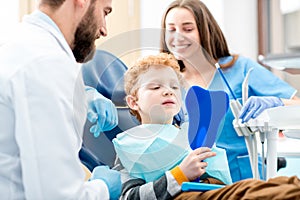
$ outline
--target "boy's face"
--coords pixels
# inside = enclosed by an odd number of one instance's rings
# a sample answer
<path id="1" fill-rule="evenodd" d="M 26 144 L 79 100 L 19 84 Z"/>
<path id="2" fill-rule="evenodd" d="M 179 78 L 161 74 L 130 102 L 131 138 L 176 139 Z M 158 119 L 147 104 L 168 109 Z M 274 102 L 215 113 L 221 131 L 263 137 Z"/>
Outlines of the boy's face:
<path id="1" fill-rule="evenodd" d="M 175 115 L 180 111 L 181 105 L 181 94 L 180 83 L 177 76 L 175 72 L 171 67 L 161 66 L 152 66 L 145 73 L 140 75 L 138 82 L 139 88 L 137 94 L 138 100 L 134 103 L 136 103 L 136 109 L 139 113 L 143 124 L 149 123 L 156 124 L 164 124 L 166 123 L 171 124 Z"/>

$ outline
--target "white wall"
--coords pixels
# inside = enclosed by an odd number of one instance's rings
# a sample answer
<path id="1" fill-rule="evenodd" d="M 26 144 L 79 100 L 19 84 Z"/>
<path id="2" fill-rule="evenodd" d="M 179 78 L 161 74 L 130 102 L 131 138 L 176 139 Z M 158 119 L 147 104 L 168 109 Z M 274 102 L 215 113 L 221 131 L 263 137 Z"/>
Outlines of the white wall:
<path id="1" fill-rule="evenodd" d="M 224 33 L 231 51 L 234 53 L 238 53 L 256 60 L 257 56 L 257 43 L 258 39 L 257 32 L 257 6 L 255 0 L 203 0 L 218 22 Z M 160 28 L 161 18 L 163 12 L 169 3 L 170 3 L 174 0 L 140 0 L 141 6 L 141 28 Z M 0 45 L 8 35 L 10 29 L 11 29 L 18 23 L 18 0 L 0 0 L 2 3 L 0 9 L 0 22 L 1 26 L 0 35 Z M 154 46 L 159 47 L 159 34 L 151 36 L 153 37 L 152 41 L 158 41 Z M 149 37 L 148 35 L 144 37 Z"/>
<path id="2" fill-rule="evenodd" d="M 258 36 L 257 31 L 258 33 L 257 24 L 257 2 L 254 0 L 226 0 L 226 5 L 224 2 L 224 33 L 230 47 L 231 51 L 251 58 L 257 61 L 258 47 Z"/>
<path id="3" fill-rule="evenodd" d="M 0 45 L 2 44 L 4 40 L 8 37 L 10 32 L 15 26 L 18 22 L 19 21 L 18 16 L 18 6 L 19 8 L 18 0 L 0 0 L 1 5 L 0 8 L 0 27 L 1 25 L 0 34 Z"/>
<path id="4" fill-rule="evenodd" d="M 224 33 L 231 51 L 251 58 L 255 60 L 257 59 L 258 46 L 257 43 L 258 39 L 257 32 L 257 4 L 255 0 L 202 0 L 207 6 L 215 17 Z M 161 19 L 163 12 L 168 4 L 174 0 L 141 0 L 141 28 L 160 28 Z M 152 37 L 158 37 L 157 35 Z"/>

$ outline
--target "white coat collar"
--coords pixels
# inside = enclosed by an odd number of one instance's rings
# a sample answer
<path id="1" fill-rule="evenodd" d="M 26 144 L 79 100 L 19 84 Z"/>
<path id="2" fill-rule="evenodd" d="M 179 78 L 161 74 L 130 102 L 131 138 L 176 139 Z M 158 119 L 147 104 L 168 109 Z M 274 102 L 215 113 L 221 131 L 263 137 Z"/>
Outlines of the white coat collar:
<path id="1" fill-rule="evenodd" d="M 76 60 L 71 49 L 63 35 L 59 28 L 51 18 L 40 10 L 37 10 L 32 13 L 32 14 L 24 16 L 23 21 L 27 23 L 33 24 L 42 28 L 47 31 L 54 36 L 62 48 L 75 63 L 76 61 Z"/>

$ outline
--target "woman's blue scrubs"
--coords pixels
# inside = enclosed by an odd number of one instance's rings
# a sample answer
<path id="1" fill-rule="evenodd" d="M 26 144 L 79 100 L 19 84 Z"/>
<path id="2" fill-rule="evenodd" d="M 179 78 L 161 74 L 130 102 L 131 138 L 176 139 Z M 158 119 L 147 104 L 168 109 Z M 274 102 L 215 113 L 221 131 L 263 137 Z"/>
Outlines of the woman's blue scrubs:
<path id="1" fill-rule="evenodd" d="M 288 99 L 292 98 L 295 94 L 296 90 L 285 82 L 280 79 L 267 69 L 255 62 L 245 57 L 239 56 L 233 66 L 222 70 L 224 75 L 233 91 L 236 98 L 240 100 L 242 97 L 242 83 L 249 69 L 253 68 L 249 78 L 249 96 L 275 96 Z M 217 146 L 226 150 L 232 181 L 235 182 L 244 179 L 253 177 L 252 174 L 248 153 L 244 137 L 239 137 L 235 131 L 232 124 L 234 117 L 230 109 L 226 115 L 223 129 L 217 142 Z M 234 99 L 227 88 L 218 71 L 216 71 L 215 75 L 209 86 L 208 90 L 225 90 L 228 94 L 230 99 Z M 229 62 L 232 60 L 232 56 L 220 58 L 219 64 L 224 64 Z M 261 172 L 261 159 L 259 162 L 259 169 Z"/>

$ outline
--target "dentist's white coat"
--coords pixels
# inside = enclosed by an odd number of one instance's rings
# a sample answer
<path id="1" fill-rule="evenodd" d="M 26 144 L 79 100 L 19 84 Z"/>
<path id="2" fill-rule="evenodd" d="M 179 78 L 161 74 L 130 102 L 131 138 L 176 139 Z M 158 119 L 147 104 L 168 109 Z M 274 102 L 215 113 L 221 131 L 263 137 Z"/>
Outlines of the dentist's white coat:
<path id="1" fill-rule="evenodd" d="M 31 199 L 40 200 L 49 199 L 53 200 L 66 199 L 108 199 L 109 193 L 107 187 L 103 181 L 99 180 L 84 182 L 85 174 L 81 166 L 78 156 L 82 141 L 82 132 L 86 116 L 86 110 L 84 88 L 79 66 L 76 62 L 71 50 L 58 28 L 50 18 L 40 12 L 35 12 L 24 20 L 21 28 L 11 42 L 0 46 L 0 198 L 5 200 L 12 199 Z"/>

